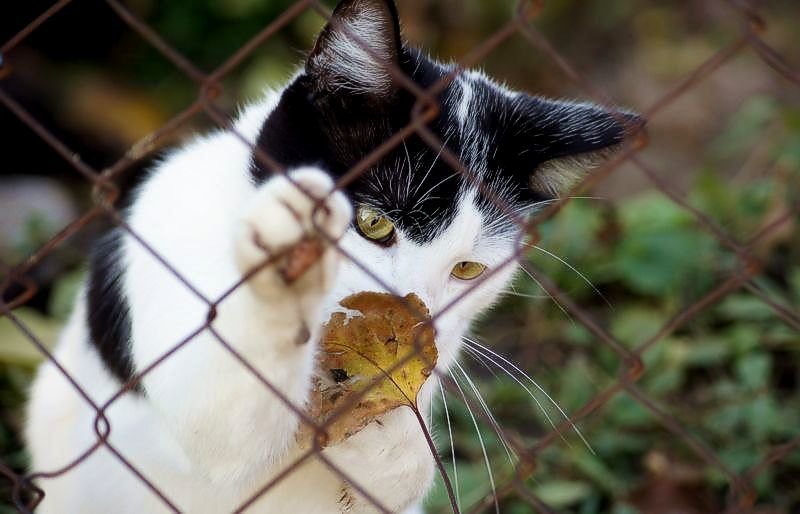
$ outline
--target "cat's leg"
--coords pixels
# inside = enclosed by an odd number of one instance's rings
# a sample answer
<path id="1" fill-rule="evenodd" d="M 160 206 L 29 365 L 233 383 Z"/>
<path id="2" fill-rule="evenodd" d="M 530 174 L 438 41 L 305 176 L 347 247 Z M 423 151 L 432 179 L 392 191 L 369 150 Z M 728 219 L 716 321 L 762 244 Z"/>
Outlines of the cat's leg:
<path id="1" fill-rule="evenodd" d="M 284 260 L 263 268 L 214 306 L 209 330 L 202 331 L 144 378 L 145 392 L 191 463 L 189 467 L 216 481 L 231 482 L 268 474 L 292 446 L 299 419 L 291 406 L 302 408 L 309 392 L 320 319 L 320 305 L 336 273 L 339 255 L 334 247 L 324 242 L 321 257 L 295 281 L 286 281 Z M 336 240 L 345 232 L 352 218 L 352 207 L 342 192 L 333 192 L 333 180 L 319 169 L 305 168 L 290 172 L 291 178 L 310 194 L 325 200 L 320 207 L 282 175 L 271 179 L 253 191 L 250 185 L 245 197 L 204 206 L 207 220 L 230 215 L 230 209 L 240 209 L 230 220 L 194 229 L 192 214 L 178 211 L 161 246 L 168 261 L 171 253 L 186 252 L 189 247 L 199 248 L 181 259 L 189 281 L 202 282 L 205 276 L 225 275 L 228 266 L 234 279 L 261 266 L 270 255 L 278 255 L 302 240 L 317 236 L 315 226 Z M 167 344 L 175 344 L 177 334 L 196 329 L 197 318 L 208 315 L 209 309 L 193 297 L 186 287 L 178 283 L 170 288 L 162 287 L 158 294 L 133 294 L 132 305 L 135 349 L 139 366 L 156 358 Z M 141 256 L 130 270 L 141 280 L 150 273 L 150 281 L 176 282 L 154 258 Z M 231 237 L 233 232 L 233 242 L 212 247 L 198 240 Z M 186 311 L 180 319 L 194 318 L 195 322 L 177 321 L 179 311 Z M 224 345 L 230 345 L 245 363 L 232 355 Z M 133 269 L 146 260 L 150 269 Z M 159 239 L 157 230 L 139 225 Z M 146 216 L 134 214 L 134 222 Z M 154 352 L 153 345 L 163 348 Z"/>

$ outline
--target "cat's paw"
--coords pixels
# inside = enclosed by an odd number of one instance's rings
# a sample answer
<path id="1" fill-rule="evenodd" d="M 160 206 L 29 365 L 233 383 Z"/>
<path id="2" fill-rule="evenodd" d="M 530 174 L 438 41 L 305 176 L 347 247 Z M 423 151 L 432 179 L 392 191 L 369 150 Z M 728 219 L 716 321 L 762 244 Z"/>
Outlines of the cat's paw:
<path id="1" fill-rule="evenodd" d="M 236 248 L 237 261 L 242 275 L 250 275 L 247 282 L 260 296 L 272 300 L 286 300 L 286 293 L 299 294 L 309 300 L 320 299 L 327 291 L 336 272 L 339 255 L 332 243 L 342 236 L 351 222 L 353 214 L 352 207 L 344 194 L 338 191 L 333 192 L 334 184 L 329 175 L 317 168 L 307 167 L 289 172 L 290 180 L 283 176 L 275 176 L 260 187 L 251 203 L 246 209 Z M 316 199 L 324 199 L 320 204 Z"/>

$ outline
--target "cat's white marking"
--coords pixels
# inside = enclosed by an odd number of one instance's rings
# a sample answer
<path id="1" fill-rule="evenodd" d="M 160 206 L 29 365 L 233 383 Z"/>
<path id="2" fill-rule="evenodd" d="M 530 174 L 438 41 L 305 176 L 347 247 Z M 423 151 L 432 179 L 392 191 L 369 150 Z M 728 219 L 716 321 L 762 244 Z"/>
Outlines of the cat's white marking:
<path id="1" fill-rule="evenodd" d="M 473 91 L 469 82 L 466 79 L 462 78 L 458 82 L 461 88 L 461 95 L 456 113 L 459 123 L 460 129 L 464 130 L 467 124 L 468 117 L 470 113 L 470 108 L 473 96 Z"/>

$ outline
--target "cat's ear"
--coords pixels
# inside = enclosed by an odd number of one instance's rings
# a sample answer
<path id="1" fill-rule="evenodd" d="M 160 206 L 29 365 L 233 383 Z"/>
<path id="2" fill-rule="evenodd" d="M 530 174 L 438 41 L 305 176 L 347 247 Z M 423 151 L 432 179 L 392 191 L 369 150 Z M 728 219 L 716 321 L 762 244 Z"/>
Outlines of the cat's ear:
<path id="1" fill-rule="evenodd" d="M 397 8 L 393 0 L 343 0 L 336 7 L 329 22 L 320 35 L 306 63 L 306 71 L 319 90 L 328 91 L 342 90 L 359 94 L 378 95 L 390 95 L 396 88 L 390 69 L 399 65 L 402 46 Z"/>
<path id="2" fill-rule="evenodd" d="M 601 164 L 620 148 L 625 140 L 642 129 L 645 123 L 644 119 L 633 113 L 621 110 L 608 110 L 593 104 L 548 100 L 536 97 L 528 97 L 523 100 L 526 104 L 522 110 L 527 113 L 526 128 L 516 134 L 517 159 L 523 159 L 528 162 L 519 162 L 520 169 L 526 169 L 528 184 L 536 195 L 552 197 L 566 191 L 583 178 L 588 170 Z"/>

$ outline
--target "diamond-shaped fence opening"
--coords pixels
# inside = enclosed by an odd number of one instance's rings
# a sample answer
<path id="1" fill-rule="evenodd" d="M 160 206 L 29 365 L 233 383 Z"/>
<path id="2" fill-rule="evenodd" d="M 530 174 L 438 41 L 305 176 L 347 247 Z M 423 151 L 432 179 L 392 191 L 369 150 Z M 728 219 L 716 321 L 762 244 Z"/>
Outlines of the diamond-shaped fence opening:
<path id="1" fill-rule="evenodd" d="M 335 188 L 342 191 L 384 157 L 414 140 L 422 143 L 523 231 L 514 254 L 420 324 L 431 326 L 479 290 L 481 282 L 513 265 L 522 269 L 495 314 L 479 321 L 466 339 L 462 359 L 447 370 L 429 370 L 437 389 L 429 413 L 410 403 L 436 465 L 437 482 L 425 503 L 429 512 L 670 512 L 791 513 L 800 508 L 800 376 L 800 274 L 797 230 L 800 183 L 800 47 L 793 22 L 800 14 L 794 3 L 709 0 L 694 3 L 516 2 L 398 2 L 406 35 L 455 58 L 453 72 L 423 88 L 393 65 L 386 72 L 413 101 L 407 122 L 343 173 Z M 47 494 L 49 481 L 72 473 L 89 459 L 107 458 L 150 492 L 148 508 L 180 513 L 183 491 L 171 491 L 144 458 L 121 449 L 112 413 L 148 380 L 163 380 L 172 363 L 199 348 L 214 355 L 219 367 L 247 376 L 255 394 L 266 396 L 310 434 L 307 448 L 289 455 L 265 483 L 252 484 L 234 510 L 246 513 L 282 484 L 315 465 L 341 477 L 343 494 L 332 513 L 359 499 L 364 509 L 390 513 L 390 491 L 368 489 L 323 450 L 353 407 L 366 404 L 383 379 L 416 363 L 430 368 L 422 335 L 412 337 L 410 352 L 320 422 L 243 349 L 221 321 L 265 270 L 276 270 L 287 284 L 303 279 L 329 244 L 381 288 L 400 297 L 371 262 L 342 248 L 321 221 L 335 192 L 323 199 L 286 173 L 285 166 L 230 121 L 240 100 L 291 78 L 292 66 L 327 20 L 356 41 L 351 51 L 374 54 L 361 35 L 331 16 L 329 7 L 319 1 L 237 2 L 189 6 L 174 3 L 62 0 L 50 5 L 5 6 L 0 35 L 0 98 L 8 175 L 37 178 L 29 183 L 2 179 L 11 192 L 0 216 L 24 208 L 29 217 L 0 231 L 0 385 L 4 410 L 0 438 L 0 512 L 32 512 Z M 224 130 L 253 158 L 250 165 L 295 183 L 313 204 L 312 238 L 275 252 L 257 240 L 266 258 L 239 279 L 210 292 L 197 287 L 197 270 L 187 269 L 128 223 L 129 183 L 147 176 L 153 155 L 201 126 Z M 650 129 L 630 125 L 631 141 L 562 198 L 523 218 L 429 127 L 440 113 L 439 92 L 475 65 L 526 89 L 583 97 L 610 108 L 621 103 L 643 114 Z M 53 355 L 53 344 L 84 278 L 82 259 L 92 241 L 108 228 L 126 237 L 134 250 L 151 260 L 160 280 L 202 316 L 190 324 L 176 321 L 162 350 L 123 378 L 117 391 L 93 391 L 92 380 Z M 35 364 L 45 360 L 95 420 L 81 439 L 85 445 L 56 469 L 30 469 L 20 439 L 23 397 Z M 80 198 L 57 217 L 37 212 L 70 195 Z M 27 201 L 28 189 L 49 194 L 50 205 Z M 414 317 L 423 314 L 407 299 L 400 302 Z M 193 384 L 172 384 L 191 396 Z"/>

